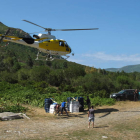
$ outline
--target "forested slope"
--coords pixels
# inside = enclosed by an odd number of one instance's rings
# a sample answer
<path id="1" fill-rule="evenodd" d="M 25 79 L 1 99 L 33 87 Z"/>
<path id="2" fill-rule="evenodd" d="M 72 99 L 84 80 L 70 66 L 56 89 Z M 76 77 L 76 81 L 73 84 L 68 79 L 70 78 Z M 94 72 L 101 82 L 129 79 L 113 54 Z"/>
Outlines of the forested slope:
<path id="1" fill-rule="evenodd" d="M 23 99 L 23 103 L 27 103 L 31 102 L 37 105 L 41 103 L 42 104 L 44 98 L 49 97 L 57 97 L 58 100 L 63 99 L 67 97 L 73 96 L 82 96 L 86 97 L 88 94 L 91 98 L 98 97 L 106 97 L 108 98 L 111 93 L 127 88 L 136 88 L 140 89 L 140 73 L 136 72 L 132 73 L 125 73 L 124 71 L 120 72 L 109 72 L 102 69 L 97 69 L 93 67 L 84 66 L 76 63 L 65 60 L 43 61 L 39 60 L 35 61 L 37 50 L 33 48 L 13 43 L 10 43 L 6 46 L 0 48 L 0 97 L 3 97 L 4 100 L 12 99 L 17 101 L 21 101 L 20 95 Z M 23 32 L 19 29 L 15 29 L 9 34 L 24 35 L 29 35 Z M 0 34 L 5 33 L 8 27 L 7 27 L 0 23 Z"/>

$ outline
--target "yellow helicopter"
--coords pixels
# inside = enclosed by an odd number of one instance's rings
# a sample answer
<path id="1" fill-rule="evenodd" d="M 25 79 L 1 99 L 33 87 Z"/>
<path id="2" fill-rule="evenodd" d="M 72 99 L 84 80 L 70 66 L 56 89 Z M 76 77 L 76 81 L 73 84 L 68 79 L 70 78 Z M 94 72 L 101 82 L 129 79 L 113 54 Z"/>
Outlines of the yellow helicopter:
<path id="1" fill-rule="evenodd" d="M 33 38 L 23 38 L 12 36 L 8 36 L 8 34 L 10 30 L 10 27 L 4 35 L 0 34 L 0 44 L 3 40 L 3 42 L 7 42 L 7 41 L 16 43 L 28 46 L 35 48 L 37 48 L 39 50 L 37 56 L 38 57 L 34 60 L 39 60 L 39 57 L 44 57 L 38 54 L 41 52 L 46 53 L 46 57 L 45 55 L 47 61 L 51 61 L 55 59 L 66 59 L 70 57 L 68 54 L 72 53 L 73 56 L 75 54 L 73 53 L 70 47 L 65 40 L 60 39 L 56 39 L 56 37 L 52 35 L 51 36 L 51 31 L 67 31 L 84 30 L 98 30 L 98 28 L 94 28 L 80 29 L 59 29 L 45 28 L 41 26 L 27 20 L 22 20 L 24 21 L 32 24 L 42 28 L 45 29 L 46 32 L 49 32 L 46 34 L 41 34 L 41 33 L 37 35 L 33 35 Z M 67 58 L 65 58 L 61 57 L 63 56 Z"/>

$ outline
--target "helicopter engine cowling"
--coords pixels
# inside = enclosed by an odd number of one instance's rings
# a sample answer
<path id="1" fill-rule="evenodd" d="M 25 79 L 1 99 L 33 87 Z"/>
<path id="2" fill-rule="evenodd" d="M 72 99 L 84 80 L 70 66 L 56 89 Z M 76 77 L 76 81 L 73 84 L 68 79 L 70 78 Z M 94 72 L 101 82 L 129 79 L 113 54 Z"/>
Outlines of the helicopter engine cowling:
<path id="1" fill-rule="evenodd" d="M 56 37 L 52 35 L 46 34 L 38 34 L 39 38 L 43 38 L 52 39 L 56 39 Z"/>

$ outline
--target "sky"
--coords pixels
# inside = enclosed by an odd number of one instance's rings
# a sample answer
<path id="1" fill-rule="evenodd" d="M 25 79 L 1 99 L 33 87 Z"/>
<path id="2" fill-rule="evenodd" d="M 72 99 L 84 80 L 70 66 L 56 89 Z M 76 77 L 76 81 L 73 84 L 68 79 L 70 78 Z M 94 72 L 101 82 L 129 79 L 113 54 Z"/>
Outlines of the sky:
<path id="1" fill-rule="evenodd" d="M 0 22 L 10 27 L 19 28 L 29 33 L 38 32 L 43 31 L 42 28 L 35 26 L 24 21 L 22 21 L 23 19 L 28 20 L 46 28 L 61 29 L 89 28 L 99 28 L 99 30 L 81 31 L 62 31 L 52 32 L 52 35 L 54 35 L 59 39 L 64 39 L 70 46 L 74 53 L 74 56 L 72 56 L 67 60 L 74 62 L 84 65 L 102 69 L 111 68 L 120 68 L 124 66 L 140 64 L 140 4 L 140 0 L 38 0 L 4 0 L 0 2 Z"/>

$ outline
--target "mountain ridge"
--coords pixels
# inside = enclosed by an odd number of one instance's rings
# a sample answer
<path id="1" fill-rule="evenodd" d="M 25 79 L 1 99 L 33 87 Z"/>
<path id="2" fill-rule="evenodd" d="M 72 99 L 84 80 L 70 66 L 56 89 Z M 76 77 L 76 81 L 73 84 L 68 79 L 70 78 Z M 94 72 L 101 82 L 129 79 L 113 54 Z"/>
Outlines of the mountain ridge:
<path id="1" fill-rule="evenodd" d="M 9 27 L 7 26 L 1 22 L 0 23 L 0 34 L 5 34 L 8 29 L 9 28 L 10 28 L 10 30 L 8 34 L 8 35 L 12 36 L 23 37 L 31 38 L 31 36 L 29 34 L 22 30 L 23 29 Z"/>
<path id="2" fill-rule="evenodd" d="M 119 72 L 123 71 L 127 73 L 138 72 L 140 72 L 140 64 L 136 64 L 138 65 L 129 65 L 119 68 L 109 68 L 105 69 L 106 71 L 115 72 Z"/>

